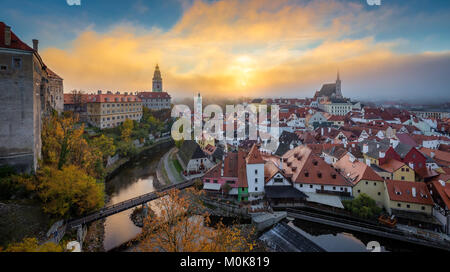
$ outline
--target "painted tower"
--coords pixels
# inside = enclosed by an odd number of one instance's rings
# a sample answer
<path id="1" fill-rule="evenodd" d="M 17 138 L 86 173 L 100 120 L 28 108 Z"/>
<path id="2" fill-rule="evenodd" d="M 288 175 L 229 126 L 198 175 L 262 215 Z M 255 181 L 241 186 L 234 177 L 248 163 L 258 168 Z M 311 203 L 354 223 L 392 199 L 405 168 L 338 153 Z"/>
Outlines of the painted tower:
<path id="1" fill-rule="evenodd" d="M 158 64 L 157 64 L 155 68 L 153 79 L 153 86 L 152 91 L 155 92 L 162 92 L 162 79 Z"/>

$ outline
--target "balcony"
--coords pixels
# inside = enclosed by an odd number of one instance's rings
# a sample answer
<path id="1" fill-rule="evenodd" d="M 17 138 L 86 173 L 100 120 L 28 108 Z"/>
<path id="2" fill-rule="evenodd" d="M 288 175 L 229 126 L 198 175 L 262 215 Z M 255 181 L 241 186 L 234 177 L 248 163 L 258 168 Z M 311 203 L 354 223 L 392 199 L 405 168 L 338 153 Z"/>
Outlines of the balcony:
<path id="1" fill-rule="evenodd" d="M 340 191 L 333 191 L 321 189 L 316 189 L 316 193 L 321 194 L 335 195 L 339 196 L 350 197 L 351 195 L 351 193 L 350 192 Z"/>

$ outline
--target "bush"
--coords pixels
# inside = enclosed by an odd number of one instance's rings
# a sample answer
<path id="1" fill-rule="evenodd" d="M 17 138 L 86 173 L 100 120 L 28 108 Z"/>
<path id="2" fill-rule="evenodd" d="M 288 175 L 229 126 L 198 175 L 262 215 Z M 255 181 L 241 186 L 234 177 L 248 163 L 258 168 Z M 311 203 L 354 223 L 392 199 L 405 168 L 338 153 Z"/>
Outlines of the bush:
<path id="1" fill-rule="evenodd" d="M 345 209 L 349 211 L 354 215 L 361 218 L 366 219 L 371 219 L 376 218 L 381 214 L 382 210 L 381 208 L 377 206 L 375 200 L 371 199 L 368 195 L 364 194 L 360 194 L 358 197 L 350 201 L 342 201 L 345 208 Z"/>

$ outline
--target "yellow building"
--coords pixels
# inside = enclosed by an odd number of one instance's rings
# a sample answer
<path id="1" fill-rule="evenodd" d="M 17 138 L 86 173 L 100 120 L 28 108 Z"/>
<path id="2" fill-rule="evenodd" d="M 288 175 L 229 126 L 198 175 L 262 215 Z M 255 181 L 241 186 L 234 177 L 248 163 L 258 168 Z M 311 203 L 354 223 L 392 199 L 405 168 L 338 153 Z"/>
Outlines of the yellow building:
<path id="1" fill-rule="evenodd" d="M 92 125 L 102 129 L 115 127 L 123 123 L 127 119 L 139 121 L 142 117 L 142 101 L 137 96 L 125 93 L 123 94 L 118 93 L 114 94 L 110 92 L 103 94 L 99 91 L 97 95 L 87 95 L 86 104 L 87 102 L 87 121 Z"/>
<path id="2" fill-rule="evenodd" d="M 385 197 L 384 181 L 371 167 L 364 163 L 359 161 L 351 155 L 347 154 L 344 156 L 333 165 L 345 178 L 354 184 L 352 190 L 354 198 L 361 194 L 365 194 L 376 201 L 379 206 L 383 206 L 385 202 Z"/>
<path id="3" fill-rule="evenodd" d="M 390 175 L 388 179 L 394 180 L 409 181 L 414 182 L 415 180 L 415 173 L 413 169 L 404 163 L 394 159 L 392 159 L 379 166 L 382 169 L 389 173 Z"/>
<path id="4" fill-rule="evenodd" d="M 386 210 L 391 214 L 396 212 L 394 211 L 402 211 L 421 213 L 432 216 L 433 201 L 429 191 L 425 183 L 419 182 L 415 183 L 395 180 L 385 180 L 385 191 L 387 197 L 385 203 Z"/>

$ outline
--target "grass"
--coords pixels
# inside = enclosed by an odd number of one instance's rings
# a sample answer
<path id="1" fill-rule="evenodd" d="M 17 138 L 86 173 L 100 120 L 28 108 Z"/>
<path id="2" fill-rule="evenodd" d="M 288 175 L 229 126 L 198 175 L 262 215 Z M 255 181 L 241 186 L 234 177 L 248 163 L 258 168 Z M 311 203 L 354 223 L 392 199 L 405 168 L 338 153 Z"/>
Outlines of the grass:
<path id="1" fill-rule="evenodd" d="M 179 173 L 183 172 L 183 171 L 182 167 L 177 159 L 173 159 L 172 161 L 176 169 Z"/>

